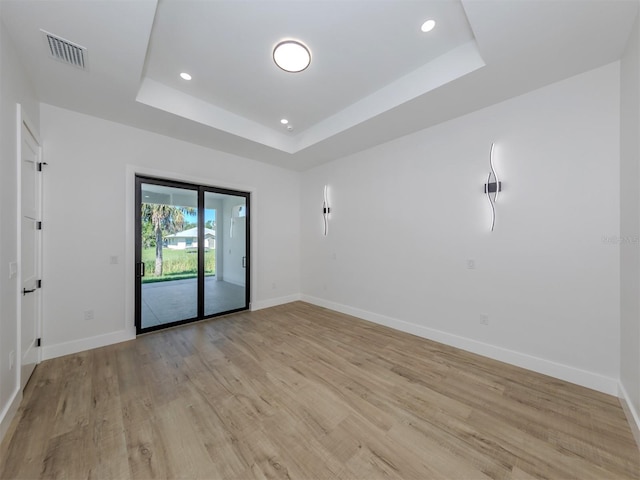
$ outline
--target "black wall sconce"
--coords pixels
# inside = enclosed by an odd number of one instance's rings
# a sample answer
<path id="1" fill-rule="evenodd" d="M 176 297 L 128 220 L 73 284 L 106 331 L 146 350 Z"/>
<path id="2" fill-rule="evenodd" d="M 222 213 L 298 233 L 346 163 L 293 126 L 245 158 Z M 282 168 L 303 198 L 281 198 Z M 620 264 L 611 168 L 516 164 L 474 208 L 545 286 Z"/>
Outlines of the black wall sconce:
<path id="1" fill-rule="evenodd" d="M 324 236 L 328 236 L 328 217 L 330 213 L 330 209 L 328 199 L 328 186 L 326 185 L 324 186 L 323 197 L 323 210 L 324 232 Z"/>
<path id="2" fill-rule="evenodd" d="M 499 193 L 502 189 L 502 182 L 498 178 L 494 165 L 494 157 L 495 143 L 492 143 L 490 153 L 490 171 L 488 175 L 487 182 L 484 186 L 484 192 L 487 197 L 491 210 L 491 223 L 490 230 L 493 231 L 495 226 L 496 213 L 495 206 Z"/>

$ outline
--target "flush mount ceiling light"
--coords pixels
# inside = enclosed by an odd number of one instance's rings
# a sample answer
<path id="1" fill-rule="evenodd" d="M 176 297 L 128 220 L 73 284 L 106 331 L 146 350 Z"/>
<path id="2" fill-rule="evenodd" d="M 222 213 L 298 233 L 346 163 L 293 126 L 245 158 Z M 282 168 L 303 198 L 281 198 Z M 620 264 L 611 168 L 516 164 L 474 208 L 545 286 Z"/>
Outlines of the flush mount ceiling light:
<path id="1" fill-rule="evenodd" d="M 421 27 L 421 31 L 425 33 L 429 32 L 434 29 L 436 22 L 433 20 L 431 19 L 424 22 Z"/>
<path id="2" fill-rule="evenodd" d="M 189 74 L 185 72 L 181 72 L 183 73 L 180 73 L 180 77 L 185 80 L 187 80 L 187 81 L 192 79 L 192 76 Z"/>
<path id="3" fill-rule="evenodd" d="M 311 59 L 311 55 L 309 50 L 305 45 L 298 41 L 292 40 L 286 40 L 277 44 L 273 51 L 273 57 L 274 61 L 278 67 L 287 72 L 296 73 L 303 71 L 310 65 Z"/>
<path id="4" fill-rule="evenodd" d="M 280 120 L 280 123 L 284 125 L 286 125 L 290 122 L 286 119 L 284 118 Z"/>

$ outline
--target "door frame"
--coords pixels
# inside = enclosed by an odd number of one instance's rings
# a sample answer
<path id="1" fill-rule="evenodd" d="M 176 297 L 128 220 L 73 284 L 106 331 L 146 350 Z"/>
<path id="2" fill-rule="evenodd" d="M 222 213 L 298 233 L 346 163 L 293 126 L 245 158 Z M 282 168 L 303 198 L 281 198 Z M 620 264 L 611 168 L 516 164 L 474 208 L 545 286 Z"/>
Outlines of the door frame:
<path id="1" fill-rule="evenodd" d="M 251 258 L 253 254 L 251 236 L 252 191 L 239 190 L 204 184 L 200 181 L 194 182 L 188 182 L 180 179 L 161 177 L 138 173 L 134 173 L 134 206 L 133 210 L 134 238 L 134 320 L 136 334 L 145 333 L 242 311 L 251 310 L 251 282 L 253 275 Z M 197 311 L 197 316 L 143 329 L 142 324 L 142 283 L 140 279 L 139 270 L 142 249 L 141 236 L 140 206 L 142 202 L 141 191 L 141 185 L 147 183 L 182 189 L 197 192 L 198 256 L 197 296 L 198 300 Z M 205 303 L 204 299 L 205 287 L 204 267 L 205 263 L 204 243 L 204 218 L 205 196 L 207 192 L 236 196 L 245 198 L 247 210 L 247 223 L 245 239 L 246 256 L 245 291 L 245 301 L 243 307 L 209 315 L 205 315 Z"/>
<path id="2" fill-rule="evenodd" d="M 17 249 L 16 256 L 18 264 L 16 275 L 17 286 L 16 291 L 16 316 L 17 320 L 16 339 L 16 347 L 14 365 L 16 372 L 16 381 L 22 391 L 28 379 L 22 379 L 22 360 L 23 356 L 22 347 L 22 281 L 22 207 L 22 131 L 23 125 L 28 130 L 38 146 L 38 163 L 43 164 L 43 152 L 41 139 L 33 124 L 28 118 L 21 104 L 17 103 L 16 112 L 16 125 L 17 129 L 16 140 L 16 178 L 17 196 L 16 200 L 17 228 Z M 36 317 L 35 322 L 36 338 L 42 338 L 42 290 L 38 288 L 36 300 Z M 41 173 L 37 183 L 37 188 L 39 192 L 38 205 L 38 221 L 42 221 L 43 213 L 43 182 Z M 43 252 L 42 246 L 43 241 L 41 232 L 36 248 L 38 253 L 38 276 L 42 278 Z M 42 361 L 42 349 L 40 345 L 36 345 L 36 365 Z"/>
<path id="3" fill-rule="evenodd" d="M 164 170 L 168 167 L 155 168 L 133 164 L 126 164 L 124 173 L 125 197 L 123 216 L 125 220 L 124 239 L 124 254 L 125 266 L 122 278 L 125 302 L 124 307 L 121 339 L 128 340 L 136 337 L 135 322 L 135 300 L 134 296 L 135 284 L 135 278 L 131 271 L 135 269 L 135 252 L 134 243 L 136 239 L 135 232 L 135 175 L 163 178 L 171 178 L 175 180 L 210 186 L 217 186 L 250 193 L 253 212 L 250 222 L 251 233 L 252 239 L 259 238 L 258 215 L 255 213 L 261 209 L 261 198 L 260 193 L 256 187 L 252 185 L 231 182 L 223 178 L 208 177 L 207 171 L 215 172 L 215 165 L 211 164 L 208 171 L 203 165 L 201 174 L 197 176 L 184 174 L 174 170 Z M 260 308 L 271 306 L 271 302 L 256 302 L 255 297 L 257 273 L 257 266 L 259 258 L 256 241 L 252 241 L 250 247 L 252 262 L 250 266 L 250 280 L 253 287 L 250 293 L 249 310 Z"/>

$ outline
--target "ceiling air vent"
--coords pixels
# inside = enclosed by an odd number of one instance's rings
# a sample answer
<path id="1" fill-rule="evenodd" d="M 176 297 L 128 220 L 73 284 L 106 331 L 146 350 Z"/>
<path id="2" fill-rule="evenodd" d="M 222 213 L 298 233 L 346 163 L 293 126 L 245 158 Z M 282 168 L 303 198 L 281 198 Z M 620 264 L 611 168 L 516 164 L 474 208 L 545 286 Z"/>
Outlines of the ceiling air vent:
<path id="1" fill-rule="evenodd" d="M 50 57 L 54 59 L 81 69 L 86 70 L 87 68 L 87 49 L 81 46 L 62 38 L 45 31 L 41 30 L 44 36 Z"/>

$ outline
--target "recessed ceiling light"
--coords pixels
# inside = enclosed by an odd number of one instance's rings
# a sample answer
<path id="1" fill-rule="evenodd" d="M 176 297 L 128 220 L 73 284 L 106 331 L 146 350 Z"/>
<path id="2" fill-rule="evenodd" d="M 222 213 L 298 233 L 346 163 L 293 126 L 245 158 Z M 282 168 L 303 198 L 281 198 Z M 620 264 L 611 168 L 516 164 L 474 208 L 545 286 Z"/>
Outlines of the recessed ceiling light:
<path id="1" fill-rule="evenodd" d="M 286 119 L 284 118 L 280 120 L 280 123 L 284 125 L 286 125 L 290 122 Z"/>
<path id="2" fill-rule="evenodd" d="M 311 55 L 309 50 L 303 43 L 293 40 L 287 40 L 279 43 L 273 50 L 273 57 L 274 61 L 278 67 L 285 71 L 293 73 L 301 72 L 309 66 L 311 59 Z"/>
<path id="3" fill-rule="evenodd" d="M 180 77 L 185 80 L 191 80 L 192 78 L 193 77 L 189 74 L 185 72 L 181 72 L 183 73 L 180 73 Z"/>
<path id="4" fill-rule="evenodd" d="M 435 26 L 436 22 L 433 20 L 431 19 L 424 22 L 421 27 L 421 31 L 426 33 L 427 32 L 432 31 Z"/>

